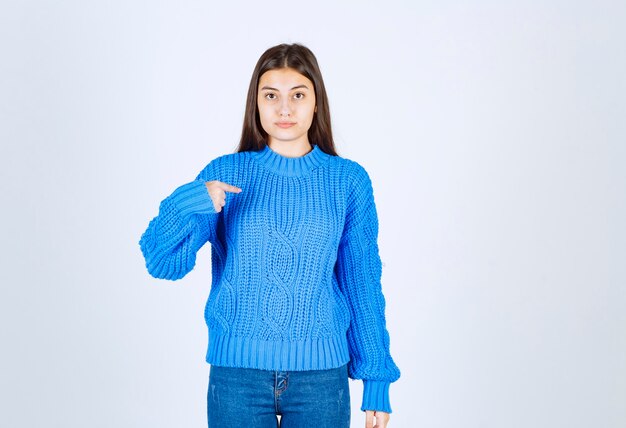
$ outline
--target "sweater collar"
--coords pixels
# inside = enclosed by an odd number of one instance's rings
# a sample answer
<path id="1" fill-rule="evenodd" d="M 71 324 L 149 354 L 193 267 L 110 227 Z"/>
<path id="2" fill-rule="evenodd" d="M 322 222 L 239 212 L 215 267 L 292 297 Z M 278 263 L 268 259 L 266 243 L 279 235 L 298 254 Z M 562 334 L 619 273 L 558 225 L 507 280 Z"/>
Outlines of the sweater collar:
<path id="1" fill-rule="evenodd" d="M 255 159 L 264 165 L 268 169 L 279 174 L 289 176 L 302 176 L 308 174 L 313 170 L 324 163 L 330 155 L 324 152 L 315 144 L 311 144 L 313 149 L 305 155 L 298 157 L 288 157 L 280 154 L 271 149 L 269 145 L 258 151 L 252 152 Z"/>

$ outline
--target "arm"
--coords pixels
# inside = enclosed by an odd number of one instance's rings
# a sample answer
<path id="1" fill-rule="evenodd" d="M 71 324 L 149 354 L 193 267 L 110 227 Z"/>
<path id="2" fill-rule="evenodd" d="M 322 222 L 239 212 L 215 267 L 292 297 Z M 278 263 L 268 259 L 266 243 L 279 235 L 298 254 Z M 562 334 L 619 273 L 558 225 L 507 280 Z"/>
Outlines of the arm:
<path id="1" fill-rule="evenodd" d="M 182 278 L 194 268 L 196 259 L 196 254 L 205 243 L 214 239 L 216 226 L 219 214 L 215 209 L 213 202 L 208 192 L 205 181 L 216 180 L 215 161 L 212 161 L 194 180 L 179 187 L 160 203 L 158 215 L 151 220 L 147 228 L 141 237 L 139 244 L 146 263 L 147 271 L 155 278 L 174 280 Z"/>
<path id="2" fill-rule="evenodd" d="M 352 379 L 363 379 L 364 387 L 361 411 L 374 410 L 391 413 L 389 398 L 389 385 L 400 377 L 400 372 L 390 355 L 389 346 L 389 336 L 386 326 L 384 311 L 385 303 L 381 284 L 382 266 L 377 242 L 378 234 L 378 220 L 371 181 L 364 168 L 356 163 L 353 178 L 353 185 L 348 197 L 346 221 L 342 237 L 339 246 L 337 263 L 335 267 L 339 284 L 347 300 L 351 317 L 351 321 L 347 335 L 350 352 L 349 374 Z"/>

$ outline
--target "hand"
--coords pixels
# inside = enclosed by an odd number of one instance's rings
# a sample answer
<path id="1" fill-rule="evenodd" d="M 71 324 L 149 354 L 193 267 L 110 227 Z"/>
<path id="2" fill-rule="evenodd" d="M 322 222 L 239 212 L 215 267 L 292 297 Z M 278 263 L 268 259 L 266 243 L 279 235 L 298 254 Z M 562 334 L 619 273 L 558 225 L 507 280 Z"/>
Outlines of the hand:
<path id="1" fill-rule="evenodd" d="M 390 417 L 390 414 L 382 411 L 378 411 L 366 410 L 366 428 L 386 428 Z M 374 418 L 376 423 L 374 426 Z"/>
<path id="2" fill-rule="evenodd" d="M 221 212 L 222 208 L 225 204 L 226 192 L 240 193 L 242 189 L 237 187 L 217 180 L 205 182 L 208 192 L 213 202 L 216 212 Z"/>

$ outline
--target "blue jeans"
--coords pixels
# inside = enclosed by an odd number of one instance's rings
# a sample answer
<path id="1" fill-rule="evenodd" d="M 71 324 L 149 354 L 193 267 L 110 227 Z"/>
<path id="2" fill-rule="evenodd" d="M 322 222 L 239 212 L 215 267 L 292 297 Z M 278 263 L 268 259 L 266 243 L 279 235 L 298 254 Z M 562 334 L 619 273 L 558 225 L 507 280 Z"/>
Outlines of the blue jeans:
<path id="1" fill-rule="evenodd" d="M 224 367 L 211 365 L 210 370 L 207 397 L 207 406 L 208 424 L 210 428 L 304 428 L 308 427 L 323 428 L 348 428 L 350 424 L 350 400 L 347 364 L 340 367 L 326 370 L 292 371 L 270 371 L 257 369 Z M 276 415 L 281 415 L 280 424 Z"/>

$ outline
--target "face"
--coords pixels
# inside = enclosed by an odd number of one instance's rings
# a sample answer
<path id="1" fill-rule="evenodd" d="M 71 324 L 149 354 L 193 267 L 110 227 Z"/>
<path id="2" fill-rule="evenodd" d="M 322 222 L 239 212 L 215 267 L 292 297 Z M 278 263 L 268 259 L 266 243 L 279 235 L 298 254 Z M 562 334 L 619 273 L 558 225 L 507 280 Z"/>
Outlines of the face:
<path id="1" fill-rule="evenodd" d="M 312 123 L 316 108 L 316 103 L 314 87 L 312 81 L 295 70 L 290 68 L 268 70 L 260 78 L 257 95 L 257 103 L 262 127 L 268 135 L 268 144 L 271 146 L 285 142 L 291 144 L 302 144 L 303 147 L 309 144 L 307 133 Z M 291 126 L 280 125 L 286 122 Z"/>

